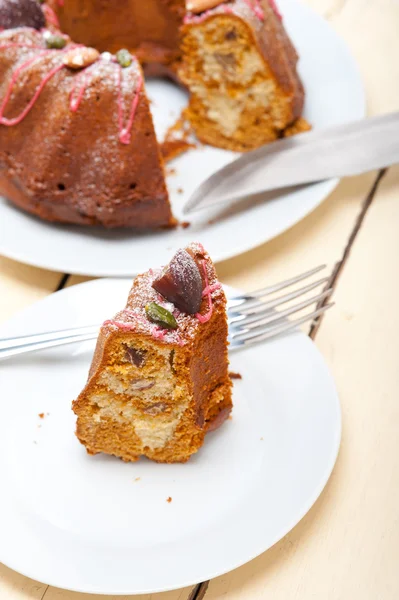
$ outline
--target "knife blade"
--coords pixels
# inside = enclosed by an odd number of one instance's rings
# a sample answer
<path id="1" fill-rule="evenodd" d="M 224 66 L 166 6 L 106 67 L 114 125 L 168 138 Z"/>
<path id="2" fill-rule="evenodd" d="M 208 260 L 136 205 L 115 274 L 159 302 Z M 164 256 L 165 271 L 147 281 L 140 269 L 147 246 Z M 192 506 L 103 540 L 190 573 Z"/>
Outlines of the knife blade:
<path id="1" fill-rule="evenodd" d="M 312 183 L 332 178 L 351 176 L 399 163 L 399 111 L 391 114 L 368 118 L 330 128 L 310 131 L 293 137 L 278 140 L 270 144 L 244 154 L 216 172 L 196 189 L 183 209 L 183 213 L 189 213 L 217 205 L 230 204 L 247 197 L 269 191 L 283 188 Z"/>

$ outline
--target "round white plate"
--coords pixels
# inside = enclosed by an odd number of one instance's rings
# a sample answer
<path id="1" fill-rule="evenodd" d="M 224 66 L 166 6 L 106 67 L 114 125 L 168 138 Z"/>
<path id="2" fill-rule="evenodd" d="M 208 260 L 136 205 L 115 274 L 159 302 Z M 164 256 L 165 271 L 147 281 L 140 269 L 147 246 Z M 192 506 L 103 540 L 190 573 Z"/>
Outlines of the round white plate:
<path id="1" fill-rule="evenodd" d="M 279 540 L 304 516 L 320 494 L 333 468 L 340 441 L 341 423 L 340 408 L 334 382 L 319 352 L 308 337 L 299 333 L 231 355 L 231 369 L 242 374 L 242 379 L 234 382 L 234 415 L 219 430 L 208 435 L 204 446 L 186 465 L 163 465 L 144 460 L 130 464 L 105 455 L 89 456 L 74 435 L 75 419 L 70 405 L 85 383 L 93 349 L 93 343 L 67 346 L 0 364 L 0 480 L 0 561 L 25 575 L 62 588 L 108 594 L 138 594 L 178 588 L 223 574 L 254 558 Z M 0 329 L 0 337 L 99 322 L 124 306 L 130 284 L 125 280 L 97 280 L 56 293 L 28 309 Z"/>
<path id="2" fill-rule="evenodd" d="M 193 214 L 187 217 L 191 224 L 187 229 L 139 234 L 128 231 L 107 231 L 102 229 L 50 224 L 23 213 L 0 197 L 0 253 L 23 262 L 62 272 L 98 276 L 121 276 L 135 274 L 159 262 L 159 257 L 173 254 L 175 250 L 194 240 L 202 242 L 216 262 L 233 257 L 271 239 L 296 223 L 319 205 L 337 184 L 337 180 L 330 180 L 286 194 L 268 195 L 267 200 L 236 209 L 219 208 Z M 293 0 L 278 0 L 286 25 L 300 56 L 299 70 L 306 90 L 305 116 L 315 129 L 360 119 L 365 113 L 365 102 L 362 84 L 356 64 L 344 43 L 324 20 L 305 6 Z M 201 182 L 219 168 L 231 161 L 235 154 L 210 147 L 204 147 L 187 153 L 172 163 L 177 172 L 167 178 L 174 214 L 181 220 L 187 220 L 182 214 L 182 206 Z M 162 139 L 167 126 L 173 124 L 187 100 L 184 92 L 169 82 L 154 81 L 147 83 L 147 89 L 153 101 L 152 107 L 158 138 Z"/>

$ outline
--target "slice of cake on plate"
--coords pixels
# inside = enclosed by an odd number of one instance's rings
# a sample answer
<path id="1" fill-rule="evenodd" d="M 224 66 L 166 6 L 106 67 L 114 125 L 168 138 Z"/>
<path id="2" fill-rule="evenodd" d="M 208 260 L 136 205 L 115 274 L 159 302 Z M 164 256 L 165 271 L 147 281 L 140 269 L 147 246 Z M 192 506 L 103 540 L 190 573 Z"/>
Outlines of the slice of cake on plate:
<path id="1" fill-rule="evenodd" d="M 135 461 L 142 455 L 159 462 L 185 462 L 202 446 L 206 433 L 222 424 L 232 410 L 231 383 L 228 372 L 226 298 L 209 256 L 200 244 L 192 244 L 185 249 L 179 250 L 166 268 L 148 271 L 135 279 L 125 308 L 112 319 L 105 321 L 101 328 L 87 384 L 72 406 L 77 416 L 77 436 L 90 454 L 102 452 L 120 457 L 126 461 Z"/>

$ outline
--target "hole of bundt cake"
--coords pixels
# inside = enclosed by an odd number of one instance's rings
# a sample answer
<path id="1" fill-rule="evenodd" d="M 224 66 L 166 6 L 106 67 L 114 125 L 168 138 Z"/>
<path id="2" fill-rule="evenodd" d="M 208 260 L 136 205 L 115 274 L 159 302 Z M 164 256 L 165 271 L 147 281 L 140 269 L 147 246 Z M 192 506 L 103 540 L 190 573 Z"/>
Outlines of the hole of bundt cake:
<path id="1" fill-rule="evenodd" d="M 65 184 L 61 183 L 58 183 L 57 186 L 60 191 L 64 191 L 66 189 Z"/>
<path id="2" fill-rule="evenodd" d="M 129 188 L 132 190 L 136 189 L 137 185 L 134 181 L 133 184 L 132 182 L 129 186 Z"/>

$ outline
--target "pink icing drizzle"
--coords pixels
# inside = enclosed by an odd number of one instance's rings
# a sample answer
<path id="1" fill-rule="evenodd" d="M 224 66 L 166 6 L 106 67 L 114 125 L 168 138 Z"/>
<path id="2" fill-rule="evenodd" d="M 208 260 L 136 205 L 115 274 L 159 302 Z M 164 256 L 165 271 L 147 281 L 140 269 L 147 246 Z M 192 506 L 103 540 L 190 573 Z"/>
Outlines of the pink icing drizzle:
<path id="1" fill-rule="evenodd" d="M 118 85 L 118 108 L 119 130 L 119 141 L 124 144 L 129 144 L 131 139 L 131 132 L 135 115 L 139 100 L 139 97 L 143 82 L 141 75 L 139 77 L 131 105 L 129 117 L 125 127 L 123 124 L 123 117 L 124 107 L 122 95 L 122 74 L 123 68 L 118 64 L 118 77 L 117 81 Z"/>
<path id="2" fill-rule="evenodd" d="M 30 111 L 45 86 L 54 75 L 64 67 L 63 63 L 51 69 L 47 75 L 42 80 L 36 90 L 34 95 L 20 115 L 12 119 L 8 119 L 3 116 L 4 112 L 9 100 L 15 83 L 21 71 L 37 60 L 47 55 L 53 51 L 51 50 L 44 50 L 34 57 L 29 59 L 17 68 L 12 77 L 10 82 L 4 99 L 0 108 L 0 124 L 8 126 L 12 126 L 21 122 Z"/>
<path id="3" fill-rule="evenodd" d="M 12 126 L 20 123 L 30 111 L 47 83 L 53 76 L 65 66 L 63 63 L 53 68 L 49 72 L 43 79 L 36 90 L 34 96 L 19 116 L 12 119 L 8 119 L 3 116 L 14 87 L 19 75 L 22 71 L 41 58 L 52 53 L 64 53 L 81 46 L 77 44 L 70 45 L 63 50 L 47 49 L 37 45 L 14 42 L 9 42 L 0 45 L 0 50 L 5 50 L 9 48 L 23 48 L 41 50 L 36 56 L 30 58 L 18 67 L 13 74 L 7 89 L 6 94 L 0 106 L 0 125 Z M 143 83 L 141 75 L 139 76 L 131 105 L 128 119 L 126 125 L 123 124 L 124 105 L 122 95 L 122 67 L 118 66 L 118 104 L 119 138 L 120 142 L 124 144 L 129 144 L 131 139 L 131 133 Z M 95 63 L 86 68 L 80 76 L 78 75 L 70 95 L 70 110 L 75 113 L 80 105 L 89 82 L 89 78 L 87 72 Z M 81 85 L 76 93 L 76 90 L 81 80 Z"/>
<path id="4" fill-rule="evenodd" d="M 283 19 L 282 15 L 279 10 L 278 8 L 275 0 L 269 0 L 269 3 L 274 12 L 279 19 L 281 20 Z"/>
<path id="5" fill-rule="evenodd" d="M 187 14 L 184 18 L 184 24 L 197 24 L 201 23 L 206 20 L 209 16 L 223 12 L 227 14 L 233 14 L 233 10 L 232 7 L 223 4 L 213 9 L 208 10 L 199 15 Z"/>
<path id="6" fill-rule="evenodd" d="M 14 47 L 21 48 L 26 48 L 31 49 L 29 48 L 43 50 L 43 46 L 38 46 L 22 43 L 12 42 L 11 42 L 0 45 L 0 50 L 6 49 Z"/>
<path id="7" fill-rule="evenodd" d="M 95 63 L 91 65 L 82 71 L 76 78 L 76 80 L 70 94 L 70 109 L 72 112 L 76 112 L 80 105 L 83 98 L 85 92 L 89 83 L 89 70 Z M 75 94 L 76 89 L 78 84 L 82 79 L 82 82 L 78 90 L 77 94 Z"/>
<path id="8" fill-rule="evenodd" d="M 213 311 L 213 303 L 211 293 L 211 287 L 210 287 L 207 273 L 206 268 L 206 261 L 202 260 L 201 262 L 204 273 L 205 285 L 202 295 L 208 297 L 208 301 L 209 307 L 208 312 L 204 315 L 199 314 L 201 313 L 196 313 L 196 317 L 201 323 L 205 323 L 209 321 L 212 315 Z M 218 289 L 213 287 L 214 289 Z M 216 285 L 218 284 L 213 284 Z M 220 288 L 220 284 L 219 285 Z"/>
<path id="9" fill-rule="evenodd" d="M 57 16 L 53 8 L 46 4 L 42 4 L 42 9 L 46 19 L 50 24 L 56 26 L 54 27 L 60 28 L 60 24 Z"/>
<path id="10" fill-rule="evenodd" d="M 222 287 L 220 283 L 218 282 L 216 283 L 211 285 L 204 289 L 202 295 L 205 296 L 209 293 L 212 293 Z"/>
<path id="11" fill-rule="evenodd" d="M 104 321 L 103 326 L 111 325 L 115 326 L 120 329 L 127 331 L 129 331 L 133 329 L 135 325 L 131 324 L 125 323 L 121 321 L 113 320 L 115 319 L 112 319 Z"/>
<path id="12" fill-rule="evenodd" d="M 111 325 L 125 331 L 130 331 L 135 329 L 137 323 L 141 323 L 146 327 L 150 327 L 150 332 L 153 337 L 162 341 L 165 340 L 173 342 L 180 346 L 184 346 L 184 343 L 177 332 L 173 330 L 171 331 L 163 328 L 149 321 L 142 315 L 128 309 L 124 309 L 122 312 L 126 315 L 134 319 L 133 323 L 128 323 L 114 319 L 106 320 L 102 326 Z"/>
<path id="13" fill-rule="evenodd" d="M 244 0 L 245 2 L 249 7 L 258 19 L 263 20 L 264 20 L 265 17 L 264 12 L 260 4 L 259 0 Z"/>

